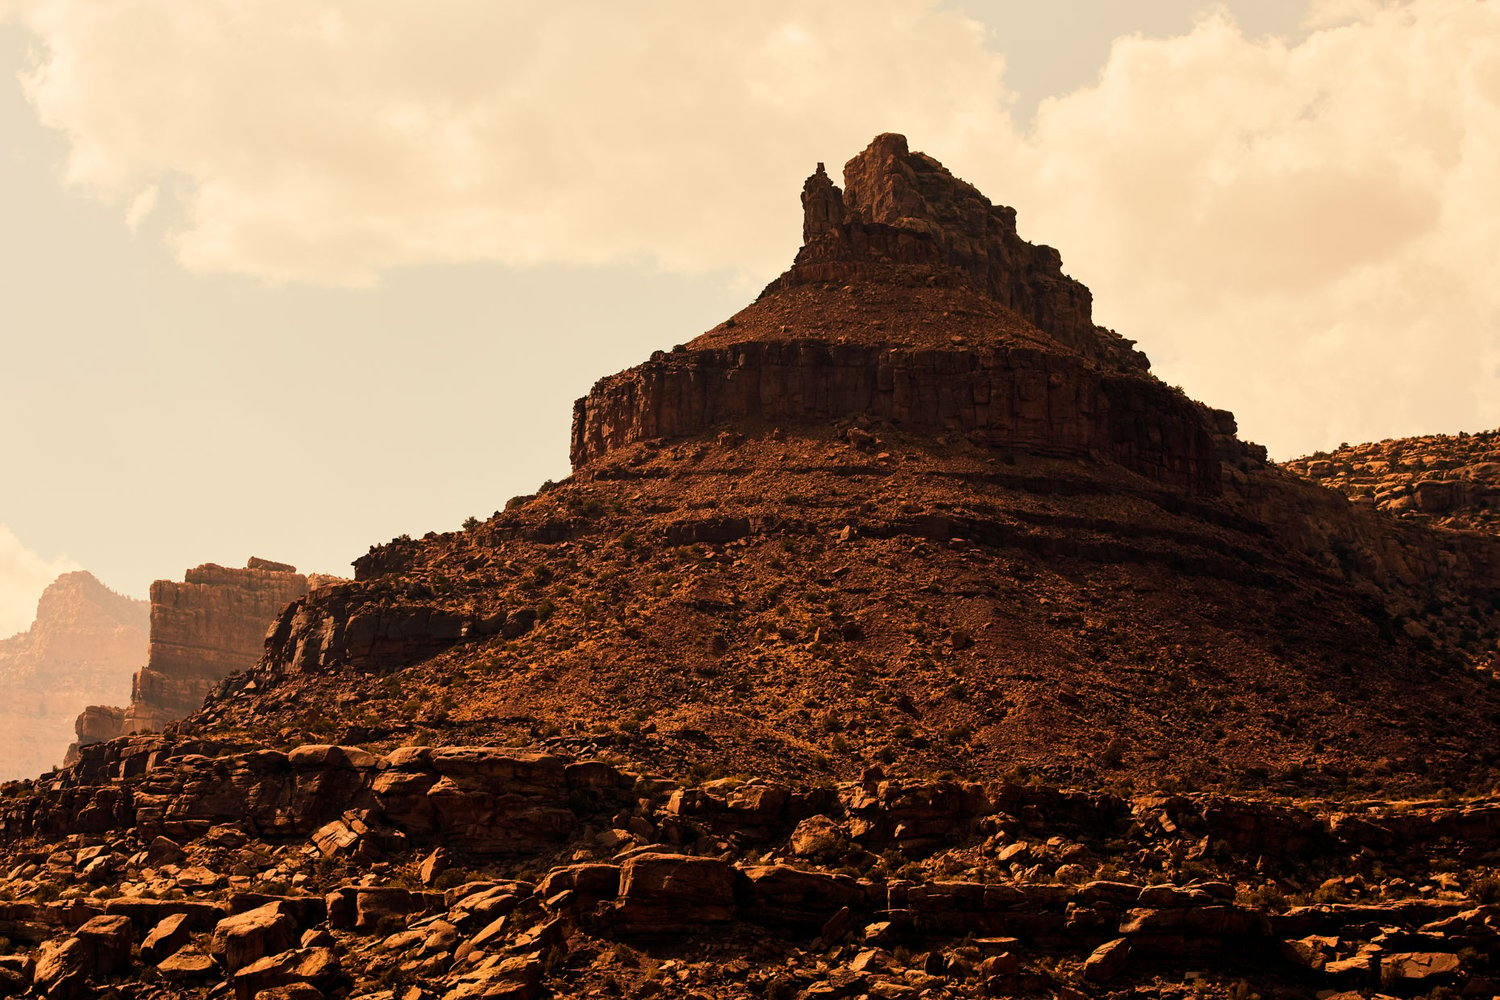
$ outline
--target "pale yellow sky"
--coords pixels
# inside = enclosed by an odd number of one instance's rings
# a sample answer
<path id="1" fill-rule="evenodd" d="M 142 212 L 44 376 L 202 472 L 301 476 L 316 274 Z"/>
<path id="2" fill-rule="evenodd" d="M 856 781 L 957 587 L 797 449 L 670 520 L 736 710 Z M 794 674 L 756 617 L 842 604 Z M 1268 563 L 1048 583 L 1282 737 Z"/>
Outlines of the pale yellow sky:
<path id="1" fill-rule="evenodd" d="M 1098 320 L 1141 342 L 1162 378 L 1239 415 L 1243 433 L 1283 458 L 1349 440 L 1500 425 L 1500 224 L 1493 179 L 1500 174 L 1500 0 L 1240 0 L 1113 0 L 707 4 L 321 2 L 0 0 L 0 182 L 0 418 L 8 472 L 0 499 L 0 635 L 25 627 L 38 590 L 56 570 L 81 564 L 124 593 L 203 561 L 240 563 L 252 553 L 337 573 L 375 541 L 449 528 L 565 472 L 570 402 L 596 379 L 701 332 L 748 300 L 796 250 L 800 182 L 816 160 L 839 164 L 880 131 L 895 130 L 1018 213 L 1022 236 L 1059 247 L 1067 270 L 1094 289 Z"/>

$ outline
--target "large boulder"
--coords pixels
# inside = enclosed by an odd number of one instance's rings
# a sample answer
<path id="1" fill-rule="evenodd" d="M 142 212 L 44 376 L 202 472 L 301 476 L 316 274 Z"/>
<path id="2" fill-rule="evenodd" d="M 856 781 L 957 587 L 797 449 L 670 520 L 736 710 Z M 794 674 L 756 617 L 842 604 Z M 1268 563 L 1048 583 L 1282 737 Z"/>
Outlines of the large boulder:
<path id="1" fill-rule="evenodd" d="M 325 947 L 311 947 L 265 956 L 237 971 L 232 979 L 236 1000 L 253 1000 L 265 990 L 297 984 L 307 984 L 321 989 L 336 985 L 344 975 L 337 956 L 332 949 Z"/>
<path id="2" fill-rule="evenodd" d="M 174 954 L 190 942 L 190 929 L 187 915 L 183 913 L 168 915 L 154 927 L 141 944 L 140 953 L 142 961 L 154 966 Z"/>
<path id="3" fill-rule="evenodd" d="M 625 860 L 621 868 L 620 895 L 610 914 L 611 920 L 622 933 L 646 936 L 673 935 L 733 921 L 736 909 L 736 884 L 741 876 L 732 865 L 716 859 L 670 854 L 641 854 Z"/>
<path id="4" fill-rule="evenodd" d="M 291 948 L 297 942 L 297 929 L 296 922 L 281 902 L 273 902 L 221 920 L 214 929 L 210 951 L 230 973 L 248 966 L 266 956 L 278 954 Z"/>
<path id="5" fill-rule="evenodd" d="M 92 993 L 87 984 L 93 973 L 89 948 L 75 936 L 63 940 L 44 943 L 37 956 L 33 977 L 34 989 L 38 994 L 51 1000 L 81 1000 Z"/>
<path id="6" fill-rule="evenodd" d="M 102 978 L 116 975 L 130 968 L 135 935 L 131 920 L 122 914 L 96 916 L 78 928 L 75 934 L 87 949 L 94 976 Z"/>

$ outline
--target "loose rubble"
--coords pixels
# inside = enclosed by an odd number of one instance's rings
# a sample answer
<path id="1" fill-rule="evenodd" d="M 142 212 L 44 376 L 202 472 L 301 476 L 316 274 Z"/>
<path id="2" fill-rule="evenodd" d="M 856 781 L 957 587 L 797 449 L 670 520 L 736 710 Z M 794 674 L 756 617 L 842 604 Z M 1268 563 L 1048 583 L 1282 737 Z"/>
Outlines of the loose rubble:
<path id="1" fill-rule="evenodd" d="M 901 778 L 872 767 L 858 783 L 802 787 L 750 778 L 695 786 L 605 763 L 490 747 L 413 748 L 379 756 L 354 747 L 308 746 L 286 753 L 145 736 L 85 748 L 81 761 L 48 782 L 6 786 L 0 809 L 6 868 L 0 930 L 19 949 L 0 960 L 0 984 L 50 997 L 88 997 L 111 985 L 129 996 L 271 996 L 506 996 L 658 995 L 832 997 L 1075 995 L 1311 996 L 1327 989 L 1377 988 L 1412 997 L 1442 986 L 1465 996 L 1491 996 L 1500 948 L 1500 799 L 1392 803 L 1277 802 L 1198 794 L 1119 795 L 1026 784 Z M 364 832 L 350 842 L 324 837 L 326 826 L 357 817 Z M 431 878 L 432 844 L 441 844 L 450 867 Z"/>

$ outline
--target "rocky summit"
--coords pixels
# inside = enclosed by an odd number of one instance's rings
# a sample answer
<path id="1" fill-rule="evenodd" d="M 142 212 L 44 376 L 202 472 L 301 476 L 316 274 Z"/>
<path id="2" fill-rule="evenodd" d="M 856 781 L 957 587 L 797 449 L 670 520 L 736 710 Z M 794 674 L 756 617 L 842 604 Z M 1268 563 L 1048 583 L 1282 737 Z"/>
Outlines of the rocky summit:
<path id="1" fill-rule="evenodd" d="M 897 136 L 884 134 L 846 165 L 840 187 L 820 164 L 802 190 L 804 248 L 756 301 L 711 331 L 600 382 L 573 407 L 572 475 L 455 532 L 394 539 L 356 561 L 353 581 L 317 582 L 272 615 L 258 663 L 217 683 L 202 708 L 158 733 L 96 742 L 56 776 L 6 785 L 0 798 L 0 849 L 7 853 L 0 987 L 54 997 L 630 998 L 1215 997 L 1493 996 L 1500 980 L 1500 688 L 1500 539 L 1352 502 L 1238 440 L 1234 418 L 1158 381 L 1134 343 L 1095 323 L 1089 291 L 1063 274 L 1059 253 L 1021 239 L 1015 217 Z"/>

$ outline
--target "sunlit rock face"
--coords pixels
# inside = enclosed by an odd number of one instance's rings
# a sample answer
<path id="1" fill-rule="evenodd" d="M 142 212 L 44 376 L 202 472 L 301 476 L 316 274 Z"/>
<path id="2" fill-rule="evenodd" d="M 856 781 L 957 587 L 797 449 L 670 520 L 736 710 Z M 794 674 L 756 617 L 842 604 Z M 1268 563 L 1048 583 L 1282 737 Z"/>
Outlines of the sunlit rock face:
<path id="1" fill-rule="evenodd" d="M 123 708 L 91 705 L 76 719 L 76 734 L 81 745 L 130 733 L 155 731 L 199 708 L 208 691 L 230 673 L 251 667 L 261 655 L 267 628 L 284 605 L 307 592 L 309 580 L 292 566 L 252 557 L 245 568 L 228 568 L 209 563 L 187 571 L 183 581 L 156 580 L 151 589 L 149 655 L 145 666 L 135 672 L 130 682 L 130 703 Z"/>

